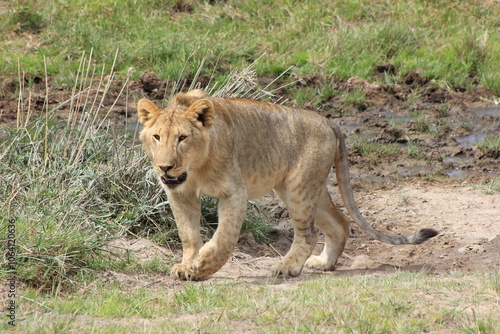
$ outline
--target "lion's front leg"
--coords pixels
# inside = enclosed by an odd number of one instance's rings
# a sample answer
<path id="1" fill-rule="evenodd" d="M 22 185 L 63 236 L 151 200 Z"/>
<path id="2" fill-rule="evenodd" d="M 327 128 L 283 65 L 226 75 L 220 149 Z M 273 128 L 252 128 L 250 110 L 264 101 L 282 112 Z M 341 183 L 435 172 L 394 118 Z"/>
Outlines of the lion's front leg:
<path id="1" fill-rule="evenodd" d="M 247 204 L 247 198 L 245 190 L 238 193 L 234 194 L 224 199 L 219 199 L 218 210 L 219 222 L 218 227 L 212 239 L 203 246 L 199 251 L 198 255 L 194 261 L 192 267 L 194 279 L 201 277 L 210 275 L 218 271 L 228 260 L 238 240 L 242 224 L 246 214 Z"/>
<path id="2" fill-rule="evenodd" d="M 184 280 L 191 280 L 195 279 L 192 269 L 193 262 L 203 244 L 200 234 L 201 204 L 201 199 L 194 194 L 190 196 L 176 193 L 167 192 L 170 205 L 173 212 L 179 235 L 182 243 L 183 251 L 182 262 L 173 266 L 171 270 L 172 277 Z"/>

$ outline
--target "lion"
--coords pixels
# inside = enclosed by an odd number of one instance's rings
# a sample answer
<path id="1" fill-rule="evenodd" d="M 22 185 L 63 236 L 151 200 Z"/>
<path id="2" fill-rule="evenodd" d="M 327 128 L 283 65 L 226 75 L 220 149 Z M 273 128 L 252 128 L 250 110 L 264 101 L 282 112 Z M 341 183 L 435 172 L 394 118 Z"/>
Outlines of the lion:
<path id="1" fill-rule="evenodd" d="M 334 165 L 341 197 L 351 218 L 373 238 L 391 244 L 419 244 L 438 234 L 434 229 L 424 229 L 405 237 L 390 236 L 377 231 L 364 219 L 355 203 L 349 175 L 346 145 L 339 129 L 332 121 L 314 112 L 254 100 L 238 98 L 215 98 L 199 89 L 177 94 L 166 108 L 161 109 L 145 98 L 138 101 L 138 115 L 143 127 L 139 137 L 169 200 L 183 248 L 182 262 L 171 267 L 171 276 L 183 280 L 197 280 L 217 272 L 228 260 L 238 240 L 242 224 L 246 214 L 248 200 L 259 198 L 273 190 L 286 205 L 294 226 L 294 238 L 290 250 L 272 270 L 274 276 L 292 277 L 300 274 L 304 266 L 324 271 L 333 270 L 345 246 L 350 220 L 332 203 L 326 184 L 330 169 Z M 212 238 L 204 244 L 200 235 L 201 195 L 218 198 L 218 226 Z M 325 244 L 320 256 L 311 255 L 318 240 L 316 226 L 325 235 Z"/>

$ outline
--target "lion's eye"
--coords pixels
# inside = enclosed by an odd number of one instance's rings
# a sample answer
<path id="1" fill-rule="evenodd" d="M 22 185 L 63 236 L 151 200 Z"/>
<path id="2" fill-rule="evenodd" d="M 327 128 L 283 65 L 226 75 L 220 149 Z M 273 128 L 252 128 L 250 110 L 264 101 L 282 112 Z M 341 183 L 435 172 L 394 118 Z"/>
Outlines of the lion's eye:
<path id="1" fill-rule="evenodd" d="M 180 135 L 182 136 L 179 136 L 178 141 L 179 139 L 179 142 L 183 141 L 188 137 L 184 135 Z"/>
<path id="2" fill-rule="evenodd" d="M 160 141 L 160 136 L 158 135 L 153 135 L 153 136 L 156 140 Z"/>

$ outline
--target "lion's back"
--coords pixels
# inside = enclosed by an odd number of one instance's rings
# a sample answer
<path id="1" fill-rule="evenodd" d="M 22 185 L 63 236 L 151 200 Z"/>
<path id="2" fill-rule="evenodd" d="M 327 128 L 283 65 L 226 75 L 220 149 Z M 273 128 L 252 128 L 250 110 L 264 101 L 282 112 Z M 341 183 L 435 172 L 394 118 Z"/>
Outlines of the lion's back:
<path id="1" fill-rule="evenodd" d="M 213 99 L 216 103 L 216 110 L 226 118 L 221 117 L 219 122 L 214 122 L 218 133 L 223 132 L 234 145 L 232 153 L 237 155 L 243 169 L 256 170 L 268 173 L 270 169 L 277 170 L 288 170 L 300 160 L 313 159 L 318 155 L 332 155 L 332 149 L 335 145 L 336 138 L 327 119 L 313 112 L 257 101 L 237 98 L 239 99 Z M 230 128 L 227 121 L 228 116 L 230 120 Z"/>

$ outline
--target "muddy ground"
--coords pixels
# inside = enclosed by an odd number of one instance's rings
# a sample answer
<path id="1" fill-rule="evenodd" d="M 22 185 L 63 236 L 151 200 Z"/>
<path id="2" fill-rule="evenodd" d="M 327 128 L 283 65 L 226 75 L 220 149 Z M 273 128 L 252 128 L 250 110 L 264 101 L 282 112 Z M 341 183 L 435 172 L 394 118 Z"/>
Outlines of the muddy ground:
<path id="1" fill-rule="evenodd" d="M 500 193 L 487 194 L 485 188 L 500 175 L 499 149 L 487 150 L 477 145 L 488 137 L 498 137 L 500 133 L 500 109 L 498 98 L 480 88 L 468 92 L 460 87 L 443 87 L 411 72 L 396 84 L 382 85 L 355 78 L 345 80 L 307 76 L 293 78 L 297 87 L 322 87 L 326 80 L 342 92 L 363 91 L 365 98 L 359 103 L 344 105 L 341 95 L 330 97 L 318 103 L 308 102 L 305 106 L 335 120 L 347 136 L 352 182 L 357 202 L 362 212 L 377 229 L 393 235 L 405 235 L 427 226 L 440 231 L 439 235 L 423 245 L 413 246 L 391 246 L 373 240 L 353 224 L 345 251 L 333 275 L 347 275 L 400 269 L 439 271 L 458 269 L 487 269 L 500 265 Z M 268 281 L 271 268 L 288 249 L 293 238 L 286 210 L 271 193 L 260 202 L 270 210 L 270 219 L 278 226 L 272 242 L 259 245 L 250 234 L 243 234 L 231 259 L 212 279 L 238 279 L 254 281 Z M 150 73 L 145 73 L 140 79 L 127 84 L 127 94 L 119 95 L 124 82 L 116 82 L 102 102 L 104 110 L 110 110 L 120 125 L 126 118 L 128 124 L 136 124 L 135 104 L 140 97 L 148 97 L 160 103 L 170 93 L 165 88 L 167 83 Z M 72 94 L 69 87 L 51 87 L 48 96 L 43 78 L 32 77 L 25 80 L 32 92 L 24 105 L 42 111 L 46 102 L 52 108 L 57 106 L 62 117 L 68 112 L 66 103 Z M 169 260 L 180 257 L 180 250 L 161 247 L 146 239 L 118 240 L 114 246 L 135 251 L 145 261 L 153 255 L 162 256 Z M 18 109 L 17 82 L 5 78 L 2 84 L 2 93 L 0 100 L 0 124 L 15 123 Z M 172 284 L 170 278 L 164 276 L 144 279 L 140 284 Z M 337 191 L 335 178 L 332 173 L 330 192 L 339 207 L 344 208 Z M 111 272 L 119 280 L 136 284 L 138 278 Z M 290 86 L 286 89 L 278 89 L 275 93 L 284 99 L 289 98 Z M 264 77 L 259 79 L 263 87 L 275 79 Z M 302 277 L 319 274 L 310 270 L 305 270 Z M 380 74 L 391 69 L 384 65 L 380 66 Z M 284 82 L 276 82 L 272 88 L 277 88 Z M 369 150 L 362 146 L 374 144 Z M 321 251 L 321 241 L 315 252 Z"/>

